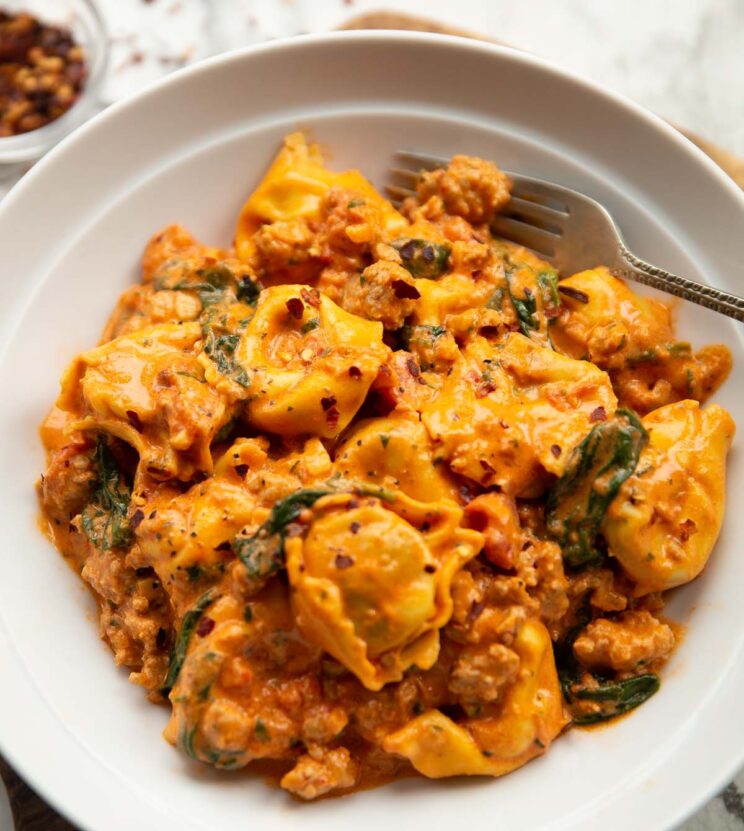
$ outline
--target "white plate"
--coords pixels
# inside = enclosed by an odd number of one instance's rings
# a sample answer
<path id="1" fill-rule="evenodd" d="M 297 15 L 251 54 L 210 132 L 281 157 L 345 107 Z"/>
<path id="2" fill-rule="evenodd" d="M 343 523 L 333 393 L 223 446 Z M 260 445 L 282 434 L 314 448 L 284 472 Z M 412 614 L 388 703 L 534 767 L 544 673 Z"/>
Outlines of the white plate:
<path id="1" fill-rule="evenodd" d="M 506 167 L 562 182 L 597 197 L 612 210 L 639 256 L 734 291 L 744 257 L 744 197 L 707 158 L 659 120 L 625 101 L 522 53 L 454 38 L 377 32 L 301 38 L 232 54 L 186 70 L 100 116 L 66 141 L 33 170 L 0 207 L 3 293 L 0 317 L 1 454 L 0 506 L 0 744 L 10 760 L 43 795 L 82 827 L 103 831 L 217 829 L 404 829 L 415 831 L 487 823 L 505 829 L 668 829 L 727 782 L 744 758 L 742 611 L 744 512 L 731 503 L 724 532 L 706 575 L 675 595 L 671 610 L 679 620 L 690 620 L 689 633 L 665 673 L 661 692 L 632 716 L 605 730 L 568 733 L 547 755 L 502 780 L 407 781 L 347 798 L 302 806 L 246 774 L 215 774 L 182 758 L 159 737 L 167 715 L 127 681 L 97 637 L 89 596 L 37 529 L 33 483 L 44 465 L 36 428 L 56 393 L 58 376 L 75 352 L 93 344 L 118 293 L 134 278 L 145 239 L 167 222 L 180 221 L 210 243 L 229 243 L 237 211 L 287 131 L 306 126 L 330 149 L 334 166 L 357 165 L 380 184 L 392 151 L 401 146 L 439 153 L 463 152 L 491 156 Z M 738 359 L 732 376 L 717 398 L 744 425 L 744 352 L 736 325 L 696 307 L 680 310 L 680 332 L 697 343 L 725 340 Z M 732 495 L 744 489 L 741 453 L 734 452 L 729 469 Z"/>

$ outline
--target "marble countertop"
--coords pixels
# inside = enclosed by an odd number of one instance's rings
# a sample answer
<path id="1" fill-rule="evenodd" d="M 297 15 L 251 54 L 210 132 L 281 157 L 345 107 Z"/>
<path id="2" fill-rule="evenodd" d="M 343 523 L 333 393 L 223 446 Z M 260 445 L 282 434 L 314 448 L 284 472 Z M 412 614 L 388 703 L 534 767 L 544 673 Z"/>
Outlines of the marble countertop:
<path id="1" fill-rule="evenodd" d="M 416 13 L 496 38 L 541 55 L 633 98 L 669 120 L 744 156 L 744 3 L 740 0 L 627 0 L 621 3 L 604 0 L 490 0 L 305 0 L 97 0 L 107 19 L 113 41 L 111 75 L 105 93 L 109 101 L 127 94 L 179 66 L 209 55 L 273 37 L 333 29 L 353 14 L 383 8 Z"/>
<path id="2" fill-rule="evenodd" d="M 179 67 L 214 54 L 268 39 L 335 28 L 351 16 L 382 8 L 417 14 L 503 41 L 551 60 L 634 99 L 674 123 L 744 157 L 744 0 L 592 0 L 456 0 L 298 0 L 98 0 L 109 30 L 112 50 L 109 75 L 103 90 L 104 104 L 123 98 Z M 683 831 L 744 831 L 744 773 L 682 827 Z M 0 786 L 0 831 L 12 831 L 12 821 Z"/>

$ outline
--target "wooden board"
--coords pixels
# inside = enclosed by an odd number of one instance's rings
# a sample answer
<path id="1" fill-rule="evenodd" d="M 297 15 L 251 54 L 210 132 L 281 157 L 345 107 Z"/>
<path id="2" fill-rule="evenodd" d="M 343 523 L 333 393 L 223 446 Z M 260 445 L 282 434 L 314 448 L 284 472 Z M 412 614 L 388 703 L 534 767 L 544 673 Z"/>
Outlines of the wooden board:
<path id="1" fill-rule="evenodd" d="M 0 757 L 0 773 L 8 791 L 17 831 L 75 831 L 74 827 L 64 820 L 35 793 Z M 447 26 L 432 20 L 394 12 L 380 11 L 357 16 L 346 22 L 341 29 L 395 29 L 413 31 L 424 31 L 457 35 L 492 42 L 501 42 L 459 28 Z M 701 138 L 690 132 L 677 127 L 685 136 L 699 147 L 721 167 L 740 187 L 744 188 L 744 160 L 708 141 Z"/>

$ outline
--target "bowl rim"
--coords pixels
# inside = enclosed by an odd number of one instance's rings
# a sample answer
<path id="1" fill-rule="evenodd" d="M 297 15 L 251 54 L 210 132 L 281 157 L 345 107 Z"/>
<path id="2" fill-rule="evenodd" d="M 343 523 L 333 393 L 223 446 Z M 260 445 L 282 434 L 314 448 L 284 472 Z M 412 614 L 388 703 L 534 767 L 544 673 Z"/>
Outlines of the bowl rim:
<path id="1" fill-rule="evenodd" d="M 618 105 L 653 128 L 660 131 L 701 165 L 744 207 L 744 192 L 724 170 L 709 156 L 682 133 L 663 118 L 626 95 L 604 86 L 547 59 L 512 46 L 455 35 L 399 29 L 370 29 L 366 30 L 340 30 L 328 32 L 293 35 L 250 45 L 207 57 L 175 70 L 134 93 L 111 104 L 67 135 L 47 153 L 15 184 L 0 202 L 0 215 L 18 191 L 30 181 L 34 181 L 67 145 L 114 117 L 121 111 L 159 94 L 170 86 L 180 83 L 184 78 L 205 72 L 214 67 L 240 59 L 245 55 L 282 50 L 289 51 L 300 49 L 306 44 L 332 43 L 339 40 L 377 42 L 394 41 L 427 42 L 505 56 L 519 63 L 536 66 L 562 79 Z M 93 10 L 105 32 L 103 21 L 93 0 L 81 0 Z M 22 135 L 30 135 L 43 131 L 45 127 Z M 66 117 L 62 117 L 46 127 L 52 126 Z"/>
<path id="2" fill-rule="evenodd" d="M 35 183 L 67 148 L 121 113 L 143 101 L 160 95 L 171 86 L 219 66 L 244 59 L 248 55 L 279 51 L 290 53 L 301 50 L 307 45 L 332 47 L 338 41 L 363 42 L 367 44 L 383 44 L 391 42 L 431 44 L 501 56 L 520 64 L 535 66 L 567 82 L 620 107 L 635 119 L 639 119 L 677 145 L 689 158 L 691 162 L 703 167 L 738 204 L 744 219 L 744 193 L 728 175 L 700 149 L 666 121 L 620 93 L 610 90 L 545 59 L 510 47 L 458 36 L 400 30 L 355 30 L 301 35 L 256 44 L 208 58 L 178 70 L 99 113 L 60 142 L 17 183 L 0 203 L 0 225 L 13 209 L 16 200 Z M 14 731 L 0 721 L 0 748 L 7 759 L 35 790 L 61 813 L 77 822 L 75 795 L 65 791 L 57 783 L 39 776 L 34 769 L 34 754 L 13 739 Z M 715 776 L 708 776 L 709 784 L 683 806 L 669 810 L 664 828 L 671 828 L 691 815 L 727 784 L 744 764 L 744 745 L 737 755 L 729 754 L 726 762 L 718 764 Z M 0 334 L 0 360 L 4 357 L 8 345 L 14 336 L 14 326 Z M 0 650 L 5 639 L 10 651 L 23 666 L 11 640 L 5 637 L 5 625 L 0 614 Z M 49 715 L 63 728 L 64 723 L 49 711 Z"/>

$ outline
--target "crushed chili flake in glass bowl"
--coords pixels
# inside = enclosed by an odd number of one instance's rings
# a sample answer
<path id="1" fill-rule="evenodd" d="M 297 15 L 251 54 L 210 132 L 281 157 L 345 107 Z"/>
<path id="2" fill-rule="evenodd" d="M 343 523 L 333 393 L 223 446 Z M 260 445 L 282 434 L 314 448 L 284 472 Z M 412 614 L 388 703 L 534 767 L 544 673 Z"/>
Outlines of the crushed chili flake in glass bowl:
<path id="1" fill-rule="evenodd" d="M 99 109 L 98 98 L 108 59 L 108 40 L 101 17 L 92 0 L 0 0 L 0 165 L 33 162 Z"/>

